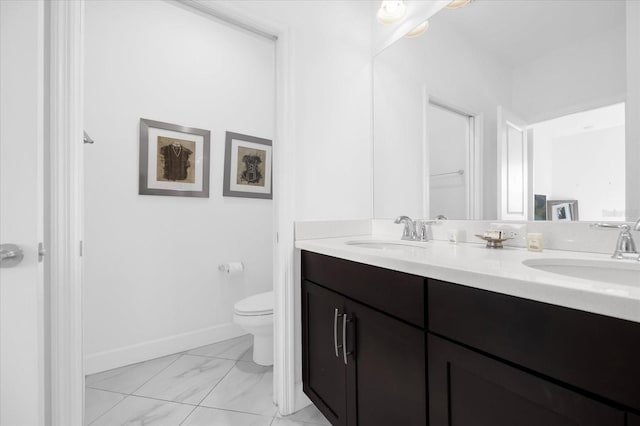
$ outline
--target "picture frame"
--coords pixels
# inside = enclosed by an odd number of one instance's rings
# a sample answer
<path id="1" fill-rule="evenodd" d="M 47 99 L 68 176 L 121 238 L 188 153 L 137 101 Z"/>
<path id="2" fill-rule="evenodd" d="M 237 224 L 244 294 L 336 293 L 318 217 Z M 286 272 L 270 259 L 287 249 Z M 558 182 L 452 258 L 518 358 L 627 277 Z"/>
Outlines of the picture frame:
<path id="1" fill-rule="evenodd" d="M 192 197 L 209 198 L 210 157 L 210 131 L 141 118 L 140 123 L 139 195 L 148 195 Z"/>
<path id="2" fill-rule="evenodd" d="M 546 195 L 542 194 L 534 194 L 534 221 L 547 221 L 547 216 L 546 203 L 547 199 Z"/>
<path id="3" fill-rule="evenodd" d="M 225 141 L 225 154 L 223 188 L 223 196 L 266 199 L 272 199 L 272 140 L 231 132 L 226 132 Z"/>
<path id="4" fill-rule="evenodd" d="M 556 221 L 578 221 L 579 219 L 578 200 L 547 200 L 546 206 L 547 208 L 547 220 Z"/>

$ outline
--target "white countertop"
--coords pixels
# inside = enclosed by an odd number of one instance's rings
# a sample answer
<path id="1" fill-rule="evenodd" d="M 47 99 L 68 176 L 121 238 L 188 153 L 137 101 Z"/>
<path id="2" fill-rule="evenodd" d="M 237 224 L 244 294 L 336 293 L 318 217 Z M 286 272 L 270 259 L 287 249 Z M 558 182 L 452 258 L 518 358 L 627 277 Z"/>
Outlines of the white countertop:
<path id="1" fill-rule="evenodd" d="M 347 241 L 361 240 L 390 241 L 388 237 L 371 235 L 334 238 L 299 240 L 295 242 L 295 248 L 398 271 L 547 303 L 632 321 L 640 323 L 640 283 L 632 286 L 583 279 L 537 270 L 524 265 L 522 261 L 528 259 L 560 259 L 611 260 L 610 255 L 554 250 L 548 250 L 538 253 L 519 248 L 487 249 L 484 244 L 462 243 L 455 244 L 443 241 L 415 242 L 401 242 L 422 247 L 399 250 L 385 250 L 347 245 Z M 618 260 L 622 262 L 638 262 L 634 260 Z"/>

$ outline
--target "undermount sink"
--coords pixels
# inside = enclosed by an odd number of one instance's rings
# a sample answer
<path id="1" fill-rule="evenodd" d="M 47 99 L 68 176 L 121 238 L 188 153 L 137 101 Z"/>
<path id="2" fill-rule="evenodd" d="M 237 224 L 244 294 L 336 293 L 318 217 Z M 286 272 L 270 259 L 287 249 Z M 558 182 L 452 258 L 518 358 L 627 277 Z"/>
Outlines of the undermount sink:
<path id="1" fill-rule="evenodd" d="M 346 245 L 383 250 L 398 250 L 418 249 L 420 250 L 427 248 L 416 244 L 407 243 L 399 241 L 368 240 L 353 240 L 345 242 Z"/>
<path id="2" fill-rule="evenodd" d="M 540 270 L 573 277 L 586 279 L 616 284 L 640 286 L 640 262 L 613 260 L 609 261 L 605 260 L 558 259 L 529 259 L 522 262 L 529 267 Z"/>

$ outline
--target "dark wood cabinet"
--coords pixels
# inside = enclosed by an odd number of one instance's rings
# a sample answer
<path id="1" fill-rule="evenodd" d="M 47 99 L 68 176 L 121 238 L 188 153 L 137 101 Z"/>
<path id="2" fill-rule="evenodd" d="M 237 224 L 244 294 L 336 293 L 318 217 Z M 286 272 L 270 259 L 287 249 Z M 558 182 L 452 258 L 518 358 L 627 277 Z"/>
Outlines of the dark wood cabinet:
<path id="1" fill-rule="evenodd" d="M 625 426 L 625 412 L 610 406 L 501 362 L 435 336 L 428 335 L 430 413 L 430 426 L 437 426 L 601 426 Z"/>
<path id="2" fill-rule="evenodd" d="M 303 367 L 303 390 L 312 400 L 334 426 L 347 426 L 347 392 L 350 390 L 347 383 L 346 368 L 338 343 L 342 340 L 341 322 L 344 311 L 344 298 L 336 293 L 305 281 L 302 288 L 302 321 Z"/>
<path id="3" fill-rule="evenodd" d="M 328 268 L 303 269 L 302 298 L 303 390 L 334 426 L 386 426 L 390 425 L 423 426 L 427 424 L 426 343 L 426 330 L 399 318 L 404 317 L 420 323 L 425 312 L 415 310 L 410 314 L 394 311 L 394 316 L 356 300 L 357 293 L 346 291 L 352 298 L 338 292 L 343 277 L 331 282 L 326 269 L 332 267 L 330 260 Z M 384 279 L 393 285 L 393 274 L 397 274 L 399 282 L 412 282 L 410 275 L 382 270 Z M 306 262 L 317 266 L 317 262 L 327 262 L 324 256 L 307 254 Z M 369 274 L 355 274 L 353 280 L 378 280 L 369 268 Z M 394 306 L 394 301 L 379 299 L 378 305 Z M 329 289 L 310 281 L 308 277 L 323 282 Z M 380 295 L 364 294 L 363 299 L 372 300 Z M 412 305 L 424 307 L 424 299 Z M 322 271 L 323 275 L 319 276 L 313 271 Z M 358 264 L 352 263 L 351 267 L 358 268 Z"/>
<path id="4" fill-rule="evenodd" d="M 632 414 L 628 414 L 627 422 L 627 426 L 640 426 L 640 416 L 639 416 Z"/>
<path id="5" fill-rule="evenodd" d="M 429 331 L 534 372 L 636 410 L 640 410 L 640 324 L 633 322 L 460 285 L 428 279 L 428 313 Z"/>
<path id="6" fill-rule="evenodd" d="M 334 426 L 629 426 L 640 426 L 640 324 L 470 287 L 436 280 L 303 251 L 302 256 L 302 320 L 303 390 Z"/>
<path id="7" fill-rule="evenodd" d="M 354 370 L 355 377 L 357 424 L 363 426 L 389 425 L 420 426 L 426 425 L 426 401 L 425 332 L 354 301 L 347 300 L 346 310 L 351 326 L 347 330 L 354 338 L 354 347 L 347 346 L 347 351 L 353 351 L 353 357 L 348 359 L 350 363 L 346 368 Z"/>

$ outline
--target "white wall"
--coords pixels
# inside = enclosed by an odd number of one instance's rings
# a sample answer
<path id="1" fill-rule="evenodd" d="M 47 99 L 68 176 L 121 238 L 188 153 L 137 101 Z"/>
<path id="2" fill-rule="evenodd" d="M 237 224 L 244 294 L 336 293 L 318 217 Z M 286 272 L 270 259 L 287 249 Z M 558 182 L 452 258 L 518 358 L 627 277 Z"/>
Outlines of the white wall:
<path id="1" fill-rule="evenodd" d="M 292 96 L 296 165 L 295 169 L 296 197 L 295 216 L 297 220 L 370 218 L 372 214 L 371 177 L 371 140 L 372 136 L 371 121 L 371 35 L 370 4 L 365 1 L 256 1 L 215 1 L 211 4 L 223 3 L 228 7 L 278 23 L 290 30 L 292 46 Z"/>
<path id="2" fill-rule="evenodd" d="M 625 199 L 625 104 L 614 105 L 565 116 L 533 125 L 530 129 L 532 149 L 533 193 L 547 195 L 547 200 L 576 199 L 579 203 L 579 220 L 596 221 L 617 221 L 624 220 Z"/>
<path id="3" fill-rule="evenodd" d="M 640 216 L 640 190 L 637 189 L 640 181 L 640 139 L 640 100 L 640 2 L 634 1 L 627 1 L 626 16 L 627 38 L 626 37 L 627 68 L 626 81 L 627 85 L 626 108 L 626 145 L 625 154 L 627 174 L 626 179 L 626 208 L 627 220 L 637 220 Z"/>
<path id="4" fill-rule="evenodd" d="M 623 216 L 617 216 L 613 213 L 623 214 L 625 203 L 625 168 L 622 160 L 624 156 L 624 125 L 610 128 L 561 137 L 553 140 L 552 145 L 552 156 L 554 160 L 551 169 L 545 168 L 542 173 L 551 173 L 553 185 L 547 199 L 574 199 L 579 201 L 579 214 L 580 220 L 594 221 L 605 220 L 624 220 Z"/>
<path id="5" fill-rule="evenodd" d="M 424 146 L 424 102 L 423 89 L 419 78 L 416 82 L 406 77 L 407 68 L 398 65 L 397 47 L 393 46 L 374 58 L 374 65 L 373 91 L 374 95 L 373 112 L 374 119 L 373 168 L 374 206 L 373 217 L 391 219 L 401 215 L 407 215 L 412 218 L 422 218 L 426 216 L 425 184 L 424 171 L 426 161 L 423 156 Z"/>
<path id="6" fill-rule="evenodd" d="M 85 343 L 87 373 L 170 353 L 237 335 L 240 331 L 231 325 L 233 303 L 248 295 L 272 289 L 272 200 L 222 197 L 225 130 L 271 139 L 274 135 L 274 44 L 270 41 L 235 29 L 171 3 L 160 1 L 90 1 L 86 3 L 85 127 L 96 144 L 86 146 Z M 138 195 L 139 118 L 145 118 L 211 130 L 210 197 L 205 199 Z M 237 260 L 245 263 L 243 276 L 229 278 L 217 270 L 218 264 Z"/>
<path id="7" fill-rule="evenodd" d="M 535 123 L 564 115 L 620 102 L 625 99 L 626 83 L 625 73 L 626 71 L 625 26 L 600 31 L 589 38 L 568 46 L 563 46 L 540 57 L 532 58 L 530 62 L 517 66 L 513 71 L 513 109 L 529 124 Z"/>

